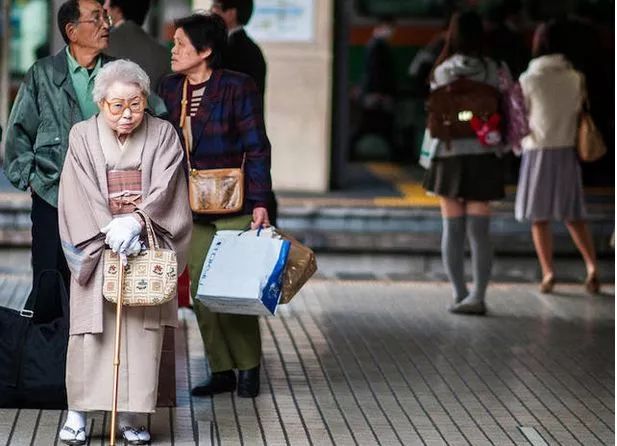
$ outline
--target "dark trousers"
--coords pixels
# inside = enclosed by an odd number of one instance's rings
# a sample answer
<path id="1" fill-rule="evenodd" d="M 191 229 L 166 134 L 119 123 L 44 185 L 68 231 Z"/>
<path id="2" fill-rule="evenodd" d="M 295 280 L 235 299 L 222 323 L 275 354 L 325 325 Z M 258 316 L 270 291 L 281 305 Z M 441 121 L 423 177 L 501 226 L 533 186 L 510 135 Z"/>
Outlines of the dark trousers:
<path id="1" fill-rule="evenodd" d="M 45 322 L 59 317 L 62 311 L 59 288 L 58 277 L 54 274 L 46 274 L 41 277 L 41 272 L 49 269 L 58 270 L 62 275 L 67 292 L 69 292 L 69 285 L 70 273 L 61 246 L 58 221 L 58 210 L 37 195 L 33 193 L 31 214 L 32 226 L 32 254 L 33 288 L 29 297 L 29 305 L 34 304 L 34 317 L 37 322 Z"/>

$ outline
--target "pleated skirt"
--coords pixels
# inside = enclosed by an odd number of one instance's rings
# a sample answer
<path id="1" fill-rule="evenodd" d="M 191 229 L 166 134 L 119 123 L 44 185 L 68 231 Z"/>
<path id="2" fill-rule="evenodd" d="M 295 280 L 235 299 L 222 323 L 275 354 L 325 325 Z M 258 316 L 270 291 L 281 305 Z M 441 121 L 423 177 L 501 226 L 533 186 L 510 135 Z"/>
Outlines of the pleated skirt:
<path id="1" fill-rule="evenodd" d="M 103 332 L 98 334 L 71 335 L 68 343 L 66 381 L 68 404 L 69 409 L 83 411 L 111 410 L 113 386 L 113 365 L 115 334 L 116 305 L 105 300 L 103 307 Z M 124 307 L 121 329 L 121 347 L 119 381 L 118 412 L 154 413 L 157 401 L 158 380 L 164 328 L 154 329 L 144 329 L 144 307 Z"/>
<path id="2" fill-rule="evenodd" d="M 463 155 L 433 159 L 429 168 L 425 174 L 423 185 L 424 189 L 431 193 L 439 196 L 469 201 L 494 201 L 502 199 L 505 195 L 504 170 L 503 159 L 499 158 L 494 154 L 482 154 L 480 155 Z"/>
<path id="3" fill-rule="evenodd" d="M 523 152 L 515 203 L 515 218 L 520 221 L 573 221 L 586 220 L 587 214 L 584 197 L 580 165 L 574 148 L 547 149 L 529 150 Z"/>

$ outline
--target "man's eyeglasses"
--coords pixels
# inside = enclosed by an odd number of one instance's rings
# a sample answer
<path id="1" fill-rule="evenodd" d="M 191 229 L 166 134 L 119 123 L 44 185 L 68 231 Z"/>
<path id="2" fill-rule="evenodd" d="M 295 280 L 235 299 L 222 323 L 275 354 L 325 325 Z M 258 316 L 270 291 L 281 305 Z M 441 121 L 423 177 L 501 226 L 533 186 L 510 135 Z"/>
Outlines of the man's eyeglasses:
<path id="1" fill-rule="evenodd" d="M 115 99 L 117 100 L 108 101 L 105 99 L 102 100 L 107 104 L 110 114 L 114 116 L 120 117 L 124 112 L 127 108 L 133 113 L 140 113 L 144 111 L 145 105 L 145 101 L 143 97 L 137 97 L 127 100 Z"/>
<path id="2" fill-rule="evenodd" d="M 92 19 L 82 20 L 75 21 L 74 23 L 92 23 L 99 27 L 104 26 L 102 25 L 106 24 L 111 27 L 113 24 L 112 18 L 106 13 L 102 13 L 104 14 L 99 14 L 95 15 Z"/>

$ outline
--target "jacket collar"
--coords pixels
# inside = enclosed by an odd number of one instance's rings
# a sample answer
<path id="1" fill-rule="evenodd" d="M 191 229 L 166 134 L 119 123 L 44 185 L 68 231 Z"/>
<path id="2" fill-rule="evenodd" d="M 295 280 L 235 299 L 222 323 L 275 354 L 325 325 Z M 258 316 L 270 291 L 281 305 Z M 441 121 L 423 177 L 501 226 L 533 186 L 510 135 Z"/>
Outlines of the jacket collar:
<path id="1" fill-rule="evenodd" d="M 213 71 L 208 83 L 200 104 L 196 114 L 191 120 L 193 124 L 193 146 L 196 147 L 199 143 L 200 138 L 203 132 L 205 125 L 209 121 L 212 111 L 221 99 L 221 80 L 223 72 L 221 68 Z M 179 88 L 183 88 L 181 83 Z M 185 80 L 182 77 L 182 83 Z"/>
<path id="2" fill-rule="evenodd" d="M 64 83 L 67 78 L 69 74 L 68 69 L 68 62 L 66 52 L 66 46 L 61 49 L 52 57 L 53 73 L 53 81 L 56 86 L 60 87 Z M 101 62 L 101 66 L 115 59 L 102 53 L 100 54 Z M 73 96 L 75 96 L 74 91 L 71 84 L 69 83 L 71 91 L 73 89 Z"/>
<path id="3" fill-rule="evenodd" d="M 66 52 L 66 46 L 65 46 L 53 56 L 53 81 L 56 86 L 61 86 L 64 82 L 68 75 L 68 62 Z"/>

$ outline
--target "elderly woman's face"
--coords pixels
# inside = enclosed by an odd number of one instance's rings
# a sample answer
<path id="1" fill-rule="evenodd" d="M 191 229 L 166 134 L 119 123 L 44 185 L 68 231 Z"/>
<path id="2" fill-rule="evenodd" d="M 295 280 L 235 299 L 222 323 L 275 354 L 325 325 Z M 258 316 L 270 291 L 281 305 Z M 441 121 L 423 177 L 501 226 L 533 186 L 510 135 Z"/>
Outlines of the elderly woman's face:
<path id="1" fill-rule="evenodd" d="M 130 134 L 133 131 L 140 125 L 143 119 L 146 102 L 146 98 L 141 90 L 137 85 L 124 83 L 117 81 L 110 86 L 104 99 L 98 104 L 102 115 L 110 128 L 116 132 L 118 136 Z"/>
<path id="2" fill-rule="evenodd" d="M 198 52 L 195 48 L 187 35 L 182 28 L 178 28 L 175 32 L 174 37 L 174 45 L 171 52 L 171 67 L 173 72 L 186 74 L 192 70 L 207 62 L 206 58 L 210 55 L 211 51 L 210 49 Z"/>

